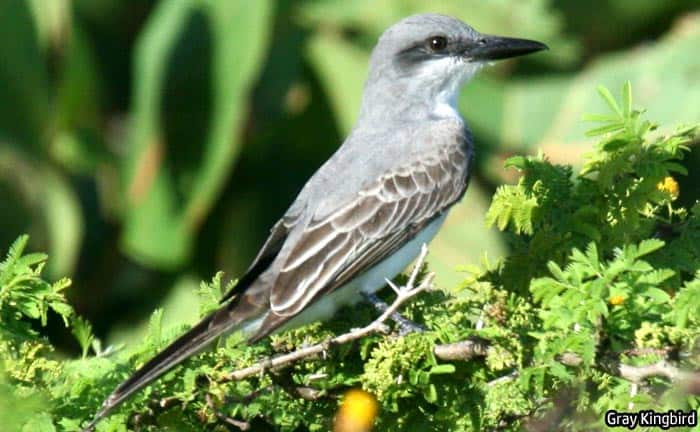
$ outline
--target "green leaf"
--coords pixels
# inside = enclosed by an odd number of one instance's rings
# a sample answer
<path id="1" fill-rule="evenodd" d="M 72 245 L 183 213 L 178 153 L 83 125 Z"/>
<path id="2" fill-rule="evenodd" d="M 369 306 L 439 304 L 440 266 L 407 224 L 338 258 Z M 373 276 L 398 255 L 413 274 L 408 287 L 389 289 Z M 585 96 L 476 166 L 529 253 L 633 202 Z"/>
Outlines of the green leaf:
<path id="1" fill-rule="evenodd" d="M 127 179 L 126 189 L 128 206 L 122 243 L 128 253 L 141 262 L 162 268 L 172 268 L 181 265 L 188 257 L 198 229 L 219 193 L 239 151 L 240 136 L 246 112 L 248 94 L 260 65 L 269 34 L 268 30 L 272 5 L 271 1 L 243 2 L 225 2 L 190 0 L 165 0 L 160 3 L 149 19 L 136 44 L 134 75 L 142 78 L 135 80 L 133 118 L 128 156 L 124 174 Z M 185 37 L 186 23 L 195 14 L 204 14 L 212 39 L 211 76 L 212 96 L 207 133 L 200 142 L 187 143 L 193 153 L 199 153 L 199 161 L 185 174 L 175 175 L 173 168 L 166 165 L 163 156 L 171 144 L 166 141 L 159 111 L 169 59 L 179 38 Z M 185 176 L 188 186 L 179 190 Z M 195 69 L 199 65 L 187 65 Z"/>
<path id="2" fill-rule="evenodd" d="M 148 326 L 147 336 L 146 337 L 147 343 L 156 349 L 161 345 L 163 333 L 162 323 L 163 319 L 163 309 L 156 309 L 151 315 Z"/>
<path id="3" fill-rule="evenodd" d="M 43 413 L 36 415 L 25 424 L 22 428 L 22 432 L 56 432 L 56 428 L 53 424 L 50 414 L 46 413 Z"/>
<path id="4" fill-rule="evenodd" d="M 10 277 L 14 276 L 13 268 L 20 259 L 29 239 L 29 235 L 23 234 L 16 239 L 9 248 L 5 259 L 0 264 L 0 269 L 5 277 L 0 279 L 0 283 L 3 285 L 9 282 Z"/>
<path id="5" fill-rule="evenodd" d="M 74 313 L 74 309 L 70 304 L 66 303 L 62 295 L 59 301 L 52 301 L 50 304 L 51 309 L 59 315 L 64 321 L 64 325 L 69 326 L 70 320 Z"/>
<path id="6" fill-rule="evenodd" d="M 333 110 L 337 117 L 340 129 L 345 135 L 349 132 L 355 122 L 359 109 L 364 81 L 367 74 L 367 66 L 369 58 L 368 52 L 353 45 L 334 34 L 319 33 L 312 38 L 308 46 L 308 55 L 312 64 L 319 75 L 326 92 L 330 98 Z"/>
<path id="7" fill-rule="evenodd" d="M 22 266 L 29 267 L 38 264 L 42 263 L 48 259 L 48 255 L 43 253 L 31 253 L 22 256 L 16 260 L 17 264 Z M 26 245 L 26 238 L 24 241 Z M 26 235 L 22 237 L 27 237 Z M 24 249 L 24 247 L 21 248 Z"/>
<path id="8" fill-rule="evenodd" d="M 467 220 L 480 220 L 487 213 L 489 202 L 489 194 L 485 187 L 477 181 L 472 181 L 463 200 L 452 207 L 442 227 L 430 245 L 430 253 L 428 257 L 428 266 L 435 274 L 435 285 L 449 289 L 455 287 L 464 280 L 464 273 L 457 269 L 466 264 L 480 264 L 487 257 L 495 261 L 506 254 L 506 245 L 496 229 L 489 228 L 482 223 L 463 223 Z M 480 248 L 471 248 L 465 249 L 464 245 L 474 240 L 480 244 Z"/>
<path id="9" fill-rule="evenodd" d="M 455 366 L 451 364 L 440 364 L 432 367 L 429 371 L 430 375 L 450 374 L 454 373 L 456 370 Z"/>
<path id="10" fill-rule="evenodd" d="M 518 155 L 512 156 L 507 159 L 504 163 L 504 168 L 509 168 L 513 167 L 522 170 L 526 169 L 527 163 L 527 158 L 523 156 Z"/>
<path id="11" fill-rule="evenodd" d="M 630 81 L 626 81 L 623 86 L 622 93 L 622 98 L 623 118 L 630 118 L 632 111 L 632 94 L 631 85 Z"/>
<path id="12" fill-rule="evenodd" d="M 94 337 L 91 324 L 86 320 L 78 316 L 76 316 L 73 320 L 72 334 L 76 337 L 81 347 L 82 351 L 82 357 L 85 358 L 92 344 Z"/>
<path id="13" fill-rule="evenodd" d="M 3 84 L 0 88 L 0 129 L 4 142 L 14 146 L 40 160 L 45 153 L 46 139 L 49 130 L 50 106 L 49 84 L 44 61 L 42 57 L 36 29 L 36 24 L 26 1 L 22 0 L 0 2 L 0 80 Z"/>
<path id="14" fill-rule="evenodd" d="M 688 172 L 687 168 L 679 163 L 671 162 L 666 162 L 665 161 L 664 166 L 667 170 L 671 172 L 675 172 L 683 175 L 687 175 L 689 173 Z"/>
<path id="15" fill-rule="evenodd" d="M 674 298 L 674 307 L 670 314 L 673 321 L 679 328 L 687 328 L 690 323 L 696 323 L 700 322 L 697 311 L 700 310 L 700 272 L 695 279 L 684 284 Z"/>
<path id="16" fill-rule="evenodd" d="M 700 85 L 683 71 L 700 67 L 700 57 L 693 54 L 700 43 L 700 16 L 688 15 L 685 21 L 679 21 L 666 35 L 651 43 L 640 46 L 636 49 L 601 55 L 577 74 L 566 78 L 560 76 L 538 79 L 529 77 L 523 80 L 511 79 L 499 85 L 499 97 L 488 99 L 488 104 L 500 101 L 484 115 L 495 122 L 478 121 L 509 154 L 516 152 L 534 153 L 538 148 L 555 161 L 581 166 L 581 156 L 591 150 L 592 143 L 584 138 L 589 125 L 580 121 L 584 113 L 604 112 L 607 105 L 617 106 L 613 118 L 609 114 L 592 116 L 593 121 L 620 123 L 623 110 L 608 91 L 606 100 L 590 90 L 599 84 L 611 89 L 618 89 L 628 82 L 638 89 L 650 89 L 635 92 L 634 103 L 648 107 L 648 115 L 663 125 L 654 135 L 671 134 L 678 124 L 695 124 L 700 116 L 700 104 L 695 103 L 700 97 Z M 469 83 L 461 94 L 460 105 L 467 118 L 474 127 L 483 110 L 481 106 L 474 107 L 473 86 L 480 83 Z M 533 100 L 546 100 L 548 103 L 532 104 Z M 611 132 L 603 128 L 600 133 Z"/>
<path id="17" fill-rule="evenodd" d="M 652 287 L 643 291 L 642 294 L 650 298 L 657 303 L 668 303 L 671 299 L 668 293 L 661 289 Z"/>
<path id="18" fill-rule="evenodd" d="M 625 147 L 628 143 L 628 141 L 623 139 L 613 139 L 609 141 L 608 141 L 603 144 L 603 150 L 609 152 L 613 152 L 620 149 Z M 591 134 L 591 136 L 593 135 L 595 134 Z"/>
<path id="19" fill-rule="evenodd" d="M 426 401 L 431 402 L 436 402 L 438 398 L 437 390 L 435 385 L 430 383 L 424 391 L 424 397 Z"/>
<path id="20" fill-rule="evenodd" d="M 607 104 L 611 110 L 612 110 L 616 113 L 621 117 L 623 116 L 623 113 L 612 95 L 608 89 L 603 86 L 598 86 L 598 92 Z"/>
<path id="21" fill-rule="evenodd" d="M 572 376 L 569 372 L 565 366 L 560 363 L 556 362 L 552 362 L 549 366 L 548 371 L 551 375 L 561 380 L 561 381 L 568 382 Z"/>
<path id="22" fill-rule="evenodd" d="M 584 135 L 588 137 L 593 137 L 619 131 L 624 129 L 624 125 L 618 123 L 614 123 L 604 126 L 603 126 L 589 130 Z M 615 145 L 619 145 L 620 141 L 613 140 L 612 142 L 615 142 Z M 627 143 L 626 141 L 623 142 Z"/>
<path id="23" fill-rule="evenodd" d="M 65 177 L 56 170 L 46 167 L 41 174 L 43 186 L 42 207 L 45 217 L 49 239 L 49 250 L 52 257 L 48 264 L 47 270 L 53 279 L 72 274 L 77 263 L 82 240 L 84 223 L 79 202 L 74 190 L 69 185 Z"/>
<path id="24" fill-rule="evenodd" d="M 64 432 L 80 432 L 82 429 L 80 420 L 64 418 L 58 421 L 58 423 Z"/>
<path id="25" fill-rule="evenodd" d="M 665 244 L 665 242 L 659 239 L 648 239 L 642 241 L 639 245 L 634 254 L 634 258 L 638 258 L 652 253 L 662 248 Z"/>
<path id="26" fill-rule="evenodd" d="M 619 122 L 619 117 L 607 114 L 587 114 L 582 114 L 582 120 L 589 122 L 603 122 L 601 123 Z"/>

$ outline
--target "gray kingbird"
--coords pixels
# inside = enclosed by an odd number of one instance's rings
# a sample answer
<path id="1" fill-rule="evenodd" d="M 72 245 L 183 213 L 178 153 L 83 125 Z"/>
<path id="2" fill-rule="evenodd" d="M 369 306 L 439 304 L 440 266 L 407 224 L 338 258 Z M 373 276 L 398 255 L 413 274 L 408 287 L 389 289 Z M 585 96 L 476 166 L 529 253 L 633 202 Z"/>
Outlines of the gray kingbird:
<path id="1" fill-rule="evenodd" d="M 483 66 L 491 61 L 523 55 L 546 49 L 546 45 L 535 41 L 482 34 L 454 17 L 424 13 L 405 18 L 384 32 L 373 50 L 358 119 L 346 140 L 307 182 L 283 217 L 272 228 L 270 234 L 250 266 L 234 288 L 223 297 L 221 306 L 145 364 L 112 392 L 87 428 L 91 427 L 124 400 L 224 334 L 239 330 L 250 344 L 274 332 L 331 316 L 339 306 L 360 300 L 363 293 L 372 294 L 400 272 L 418 256 L 421 247 L 435 236 L 451 207 L 465 195 L 473 152 L 472 135 L 456 108 L 459 88 Z"/>

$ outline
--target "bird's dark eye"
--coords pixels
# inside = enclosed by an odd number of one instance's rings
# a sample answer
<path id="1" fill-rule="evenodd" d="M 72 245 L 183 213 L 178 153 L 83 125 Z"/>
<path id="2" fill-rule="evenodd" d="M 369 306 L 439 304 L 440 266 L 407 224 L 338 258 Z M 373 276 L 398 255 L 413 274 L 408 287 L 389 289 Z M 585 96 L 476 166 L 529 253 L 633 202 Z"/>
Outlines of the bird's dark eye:
<path id="1" fill-rule="evenodd" d="M 443 36 L 434 36 L 427 39 L 427 44 L 430 49 L 435 52 L 439 52 L 444 50 L 448 44 L 447 38 Z"/>

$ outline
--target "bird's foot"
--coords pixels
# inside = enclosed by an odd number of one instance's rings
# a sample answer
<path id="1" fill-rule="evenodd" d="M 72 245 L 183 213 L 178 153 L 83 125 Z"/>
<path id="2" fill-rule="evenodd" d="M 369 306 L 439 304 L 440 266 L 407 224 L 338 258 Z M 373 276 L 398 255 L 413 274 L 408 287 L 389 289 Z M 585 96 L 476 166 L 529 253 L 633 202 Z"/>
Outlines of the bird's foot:
<path id="1" fill-rule="evenodd" d="M 391 320 L 395 322 L 399 330 L 399 335 L 403 336 L 412 333 L 419 333 L 425 331 L 424 327 L 404 317 L 397 312 L 390 315 Z M 375 294 L 363 293 L 364 298 L 373 305 L 375 309 L 381 313 L 387 310 L 389 306 L 385 302 L 378 298 Z"/>

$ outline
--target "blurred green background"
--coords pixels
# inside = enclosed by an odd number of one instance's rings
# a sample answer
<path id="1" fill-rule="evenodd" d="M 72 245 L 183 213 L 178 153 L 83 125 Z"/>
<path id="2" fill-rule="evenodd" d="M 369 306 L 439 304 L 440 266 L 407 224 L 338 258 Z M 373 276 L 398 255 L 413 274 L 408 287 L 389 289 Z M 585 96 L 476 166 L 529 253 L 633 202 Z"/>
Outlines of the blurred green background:
<path id="1" fill-rule="evenodd" d="M 0 247 L 6 248 L 21 232 L 31 234 L 31 248 L 49 252 L 48 278 L 73 277 L 70 299 L 108 344 L 136 338 L 152 309 L 163 305 L 167 322 L 193 321 L 198 309 L 192 306 L 199 281 L 223 269 L 230 278 L 241 274 L 274 223 L 310 175 L 338 147 L 356 117 L 370 49 L 383 29 L 405 16 L 420 12 L 441 12 L 459 17 L 483 32 L 536 39 L 549 44 L 549 52 L 497 65 L 478 76 L 462 93 L 460 107 L 475 133 L 478 154 L 477 168 L 465 200 L 453 212 L 432 247 L 430 261 L 441 286 L 449 288 L 464 278 L 458 266 L 495 259 L 508 251 L 504 240 L 483 222 L 491 193 L 498 184 L 515 180 L 515 173 L 502 168 L 503 159 L 515 153 L 544 151 L 553 161 L 578 165 L 592 142 L 584 138 L 583 113 L 606 112 L 594 90 L 598 83 L 617 90 L 626 79 L 632 82 L 637 105 L 647 107 L 650 119 L 672 125 L 700 121 L 700 0 L 591 0 L 586 2 L 557 0 L 313 0 L 287 1 L 255 0 L 0 0 Z M 699 197 L 698 151 L 685 162 L 692 175 L 681 180 L 681 200 L 691 203 Z M 47 330 L 54 342 L 68 351 L 78 349 L 58 322 Z"/>

